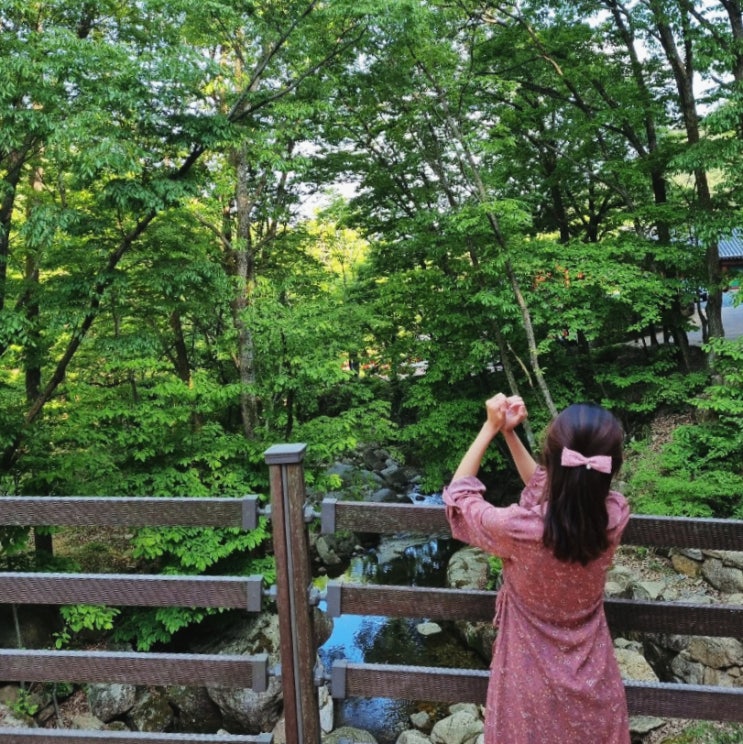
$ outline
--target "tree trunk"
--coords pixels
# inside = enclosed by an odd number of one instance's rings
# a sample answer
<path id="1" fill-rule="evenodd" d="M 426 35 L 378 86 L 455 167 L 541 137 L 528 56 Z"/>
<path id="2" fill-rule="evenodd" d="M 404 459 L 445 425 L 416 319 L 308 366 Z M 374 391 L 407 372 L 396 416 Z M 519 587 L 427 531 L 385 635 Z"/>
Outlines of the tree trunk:
<path id="1" fill-rule="evenodd" d="M 24 371 L 27 403 L 32 403 L 39 395 L 41 388 L 41 340 L 39 332 L 39 324 L 40 308 L 37 298 L 39 294 L 39 248 L 28 247 L 25 258 L 24 279 L 26 291 L 31 299 L 25 304 L 25 314 L 29 329 L 28 337 L 24 349 Z M 52 534 L 44 529 L 37 527 L 34 531 L 34 551 L 37 560 L 48 561 L 53 555 L 53 541 Z M 43 190 L 42 170 L 38 167 L 33 170 L 31 177 L 31 187 L 33 196 L 28 200 L 28 217 L 31 218 L 35 205 L 35 196 Z"/>
<path id="2" fill-rule="evenodd" d="M 236 168 L 236 191 L 235 202 L 237 222 L 235 265 L 237 288 L 233 306 L 234 321 L 238 336 L 237 365 L 241 387 L 240 400 L 240 408 L 244 433 L 247 439 L 254 438 L 257 419 L 257 402 L 255 396 L 255 357 L 253 335 L 246 316 L 250 305 L 255 277 L 255 261 L 251 232 L 251 213 L 254 202 L 250 194 L 249 186 L 251 171 L 246 148 L 242 147 L 234 153 Z"/>
<path id="3" fill-rule="evenodd" d="M 692 147 L 700 142 L 699 118 L 693 86 L 692 42 L 688 34 L 688 27 L 686 23 L 681 24 L 684 34 L 685 60 L 681 55 L 664 12 L 657 0 L 653 0 L 650 4 L 660 41 L 673 72 L 682 113 L 688 144 Z M 722 323 L 722 275 L 720 266 L 718 242 L 715 238 L 707 243 L 705 259 L 706 263 L 709 295 L 707 310 L 710 337 L 724 337 L 724 331 Z M 694 177 L 697 194 L 697 203 L 702 212 L 711 213 L 714 208 L 706 171 L 702 168 L 695 168 Z M 687 9 L 682 1 L 679 9 L 682 14 L 682 20 L 687 17 Z"/>

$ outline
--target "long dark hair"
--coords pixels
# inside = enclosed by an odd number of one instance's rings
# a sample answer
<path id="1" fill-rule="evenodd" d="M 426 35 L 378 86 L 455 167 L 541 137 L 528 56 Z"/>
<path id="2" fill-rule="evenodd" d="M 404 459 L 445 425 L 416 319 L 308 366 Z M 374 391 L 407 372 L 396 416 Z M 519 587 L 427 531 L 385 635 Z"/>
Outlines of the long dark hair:
<path id="1" fill-rule="evenodd" d="M 623 430 L 617 419 L 605 409 L 597 405 L 586 403 L 570 405 L 552 421 L 548 429 L 543 450 L 543 463 L 547 473 L 546 492 L 547 505 L 543 538 L 544 545 L 551 549 L 556 558 L 585 565 L 606 550 L 609 544 L 607 534 L 608 517 L 606 502 L 612 478 L 622 465 Z M 564 467 L 561 463 L 562 450 L 566 447 L 587 456 L 607 455 L 612 457 L 611 473 L 607 474 L 584 466 Z"/>

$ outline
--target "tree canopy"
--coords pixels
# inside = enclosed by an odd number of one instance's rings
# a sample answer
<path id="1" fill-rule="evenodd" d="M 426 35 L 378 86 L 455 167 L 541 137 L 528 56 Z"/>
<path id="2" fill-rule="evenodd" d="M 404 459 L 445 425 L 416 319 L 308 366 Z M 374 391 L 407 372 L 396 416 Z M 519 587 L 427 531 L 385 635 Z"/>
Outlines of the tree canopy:
<path id="1" fill-rule="evenodd" d="M 6 1 L 0 9 L 0 446 L 3 494 L 235 495 L 266 488 L 262 451 L 277 441 L 308 441 L 309 485 L 322 491 L 327 466 L 364 442 L 382 443 L 422 469 L 431 491 L 443 486 L 479 418 L 483 399 L 498 390 L 524 395 L 532 412 L 525 435 L 536 448 L 542 426 L 563 406 L 580 398 L 600 401 L 622 418 L 635 464 L 626 477 L 636 507 L 664 513 L 743 515 L 740 344 L 725 340 L 721 307 L 732 278 L 720 263 L 719 242 L 741 226 L 743 15 L 740 3 L 673 0 L 534 2 L 475 0 L 140 0 L 131 4 L 112 0 Z M 143 532 L 135 537 L 137 554 L 168 571 L 265 568 L 264 528 L 251 535 L 189 535 L 197 549 L 184 550 L 184 534 Z M 647 446 L 648 425 L 659 412 L 677 411 L 687 419 L 661 452 Z M 695 308 L 708 343 L 702 353 L 687 340 Z M 9 556 L 28 536 L 16 530 L 0 536 L 0 555 Z"/>

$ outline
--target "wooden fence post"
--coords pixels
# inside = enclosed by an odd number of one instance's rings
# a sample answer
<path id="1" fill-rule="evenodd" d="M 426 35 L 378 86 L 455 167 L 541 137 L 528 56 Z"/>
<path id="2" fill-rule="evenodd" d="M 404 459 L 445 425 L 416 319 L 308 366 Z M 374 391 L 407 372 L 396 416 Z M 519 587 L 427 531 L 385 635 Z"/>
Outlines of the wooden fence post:
<path id="1" fill-rule="evenodd" d="M 276 570 L 277 604 L 279 616 L 282 686 L 284 697 L 284 710 L 287 744 L 319 744 L 321 736 L 317 690 L 314 681 L 314 669 L 317 653 L 310 596 L 311 578 L 309 552 L 304 513 L 305 490 L 303 464 L 306 444 L 286 444 L 272 446 L 264 453 L 269 469 L 271 489 L 271 509 Z"/>

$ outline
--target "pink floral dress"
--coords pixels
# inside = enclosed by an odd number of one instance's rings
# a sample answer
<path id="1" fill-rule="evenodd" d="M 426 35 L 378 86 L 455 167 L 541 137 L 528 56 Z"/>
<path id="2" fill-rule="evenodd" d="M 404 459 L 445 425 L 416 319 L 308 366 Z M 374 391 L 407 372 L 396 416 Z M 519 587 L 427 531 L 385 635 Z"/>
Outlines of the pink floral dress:
<path id="1" fill-rule="evenodd" d="M 572 744 L 579 741 L 594 744 L 629 744 L 630 738 L 625 693 L 603 609 L 605 575 L 629 518 L 629 507 L 623 495 L 613 491 L 607 496 L 609 549 L 587 566 L 558 560 L 542 543 L 544 505 L 540 502 L 547 475 L 541 466 L 523 491 L 519 503 L 501 509 L 483 500 L 484 486 L 475 476 L 455 480 L 444 491 L 444 502 L 454 537 L 498 556 L 503 560 L 503 584 L 498 594 L 494 623 L 499 630 L 494 646 L 486 704 L 485 744 Z"/>

